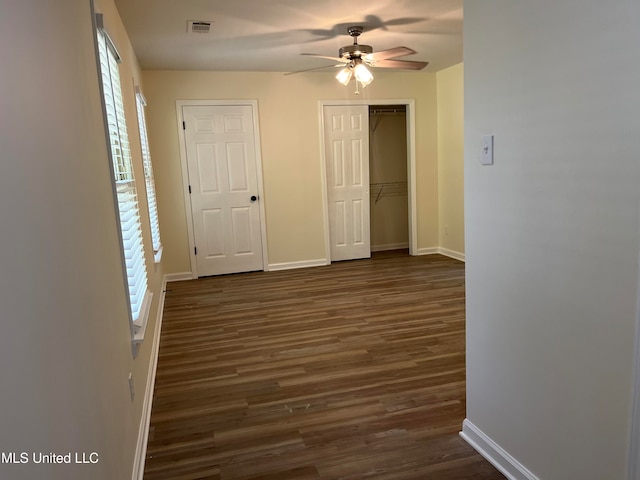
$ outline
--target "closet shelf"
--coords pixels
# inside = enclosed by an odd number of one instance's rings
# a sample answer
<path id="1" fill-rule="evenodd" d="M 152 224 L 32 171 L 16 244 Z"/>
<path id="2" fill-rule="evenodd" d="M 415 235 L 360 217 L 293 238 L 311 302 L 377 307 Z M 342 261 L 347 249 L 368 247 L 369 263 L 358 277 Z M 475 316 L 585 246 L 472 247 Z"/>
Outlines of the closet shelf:
<path id="1" fill-rule="evenodd" d="M 380 183 L 374 183 L 370 184 L 370 194 L 371 198 L 375 198 L 375 204 L 381 199 L 386 196 L 407 196 L 408 192 L 407 182 L 384 182 Z"/>

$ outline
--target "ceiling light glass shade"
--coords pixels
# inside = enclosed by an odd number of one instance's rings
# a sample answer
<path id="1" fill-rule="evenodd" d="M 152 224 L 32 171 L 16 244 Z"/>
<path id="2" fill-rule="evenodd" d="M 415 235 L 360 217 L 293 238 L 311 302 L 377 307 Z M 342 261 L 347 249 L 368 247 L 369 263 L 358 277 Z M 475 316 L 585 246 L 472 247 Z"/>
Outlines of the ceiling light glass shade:
<path id="1" fill-rule="evenodd" d="M 352 77 L 353 73 L 352 74 L 352 69 L 348 67 L 343 68 L 345 69 L 340 70 L 336 76 L 336 79 L 342 84 L 346 86 L 348 84 Z"/>
<path id="2" fill-rule="evenodd" d="M 373 80 L 373 76 L 371 72 L 367 69 L 365 65 L 360 63 L 356 65 L 354 71 L 357 82 L 358 81 L 365 87 L 370 84 Z"/>

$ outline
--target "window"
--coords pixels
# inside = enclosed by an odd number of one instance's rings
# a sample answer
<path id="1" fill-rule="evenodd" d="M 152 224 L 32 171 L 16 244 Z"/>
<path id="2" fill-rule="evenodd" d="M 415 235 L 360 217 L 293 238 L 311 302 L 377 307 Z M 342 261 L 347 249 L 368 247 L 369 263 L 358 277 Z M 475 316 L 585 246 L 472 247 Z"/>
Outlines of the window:
<path id="1" fill-rule="evenodd" d="M 160 262 L 162 250 L 160 236 L 154 178 L 147 133 L 146 121 L 144 109 L 146 102 L 142 93 L 138 87 L 136 87 L 136 103 L 138 119 L 138 123 L 143 160 L 147 197 L 154 255 L 155 262 Z"/>
<path id="2" fill-rule="evenodd" d="M 102 80 L 106 124 L 109 138 L 109 146 L 112 162 L 114 187 L 119 215 L 122 250 L 126 272 L 131 317 L 134 327 L 134 340 L 143 332 L 149 310 L 151 295 L 147 287 L 147 275 L 137 194 L 125 118 L 118 64 L 120 58 L 113 44 L 106 33 L 99 27 L 97 34 L 100 71 Z M 101 26 L 101 16 L 98 16 L 98 25 Z"/>

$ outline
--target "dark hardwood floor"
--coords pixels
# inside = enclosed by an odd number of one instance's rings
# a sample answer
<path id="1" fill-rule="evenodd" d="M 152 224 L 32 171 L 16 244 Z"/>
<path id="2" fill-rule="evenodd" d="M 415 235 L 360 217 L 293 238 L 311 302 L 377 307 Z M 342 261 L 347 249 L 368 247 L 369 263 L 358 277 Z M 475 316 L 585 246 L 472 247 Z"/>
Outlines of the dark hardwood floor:
<path id="1" fill-rule="evenodd" d="M 168 284 L 144 480 L 230 479 L 243 480 L 371 479 L 382 480 L 428 479 L 501 479 L 505 478 L 457 435 L 465 415 L 464 298 L 464 264 L 439 255 L 411 257 L 404 251 L 375 253 L 373 259 L 335 263 L 328 267 L 231 275 Z"/>

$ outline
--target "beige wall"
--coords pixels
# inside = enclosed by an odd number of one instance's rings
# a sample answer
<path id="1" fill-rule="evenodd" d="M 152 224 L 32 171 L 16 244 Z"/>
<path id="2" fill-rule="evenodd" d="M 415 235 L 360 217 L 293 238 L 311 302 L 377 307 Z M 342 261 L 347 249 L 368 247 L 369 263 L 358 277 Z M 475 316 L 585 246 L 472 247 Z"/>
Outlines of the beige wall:
<path id="1" fill-rule="evenodd" d="M 175 100 L 206 99 L 258 99 L 268 246 L 268 259 L 270 264 L 326 259 L 324 233 L 318 100 L 343 100 L 416 99 L 416 128 L 418 247 L 425 248 L 438 246 L 437 146 L 436 75 L 426 73 L 376 72 L 376 80 L 357 97 L 352 86 L 344 87 L 338 84 L 331 72 L 301 74 L 286 76 L 280 73 L 143 71 L 143 75 L 148 102 L 149 133 L 157 183 L 160 221 L 163 229 L 167 272 L 190 272 L 188 236 L 183 196 Z"/>
<path id="2" fill-rule="evenodd" d="M 97 453 L 100 461 L 94 465 L 71 465 L 0 464 L 0 478 L 16 480 L 74 480 L 87 479 L 106 480 L 131 478 L 150 358 L 150 337 L 145 341 L 137 358 L 133 357 L 115 209 L 100 97 L 90 2 L 71 0 L 44 2 L 36 0 L 0 1 L 0 59 L 7 67 L 0 76 L 2 171 L 0 178 L 0 299 L 1 310 L 0 357 L 0 452 Z M 107 15 L 107 26 L 125 59 L 123 80 L 129 120 L 135 126 L 130 83 L 138 69 L 110 0 L 103 0 L 97 8 Z M 159 292 L 160 267 L 155 273 L 151 264 L 151 285 L 155 293 L 148 336 L 153 335 Z M 132 371 L 137 393 L 133 403 L 129 397 L 128 375 Z M 37 29 L 24 28 L 41 18 Z M 129 132 L 134 149 L 137 131 Z"/>
<path id="3" fill-rule="evenodd" d="M 437 73 L 437 96 L 438 106 L 437 111 L 438 133 L 438 194 L 439 216 L 439 243 L 440 247 L 456 253 L 464 255 L 464 149 L 463 126 L 464 105 L 463 98 L 463 65 L 459 64 Z"/>

